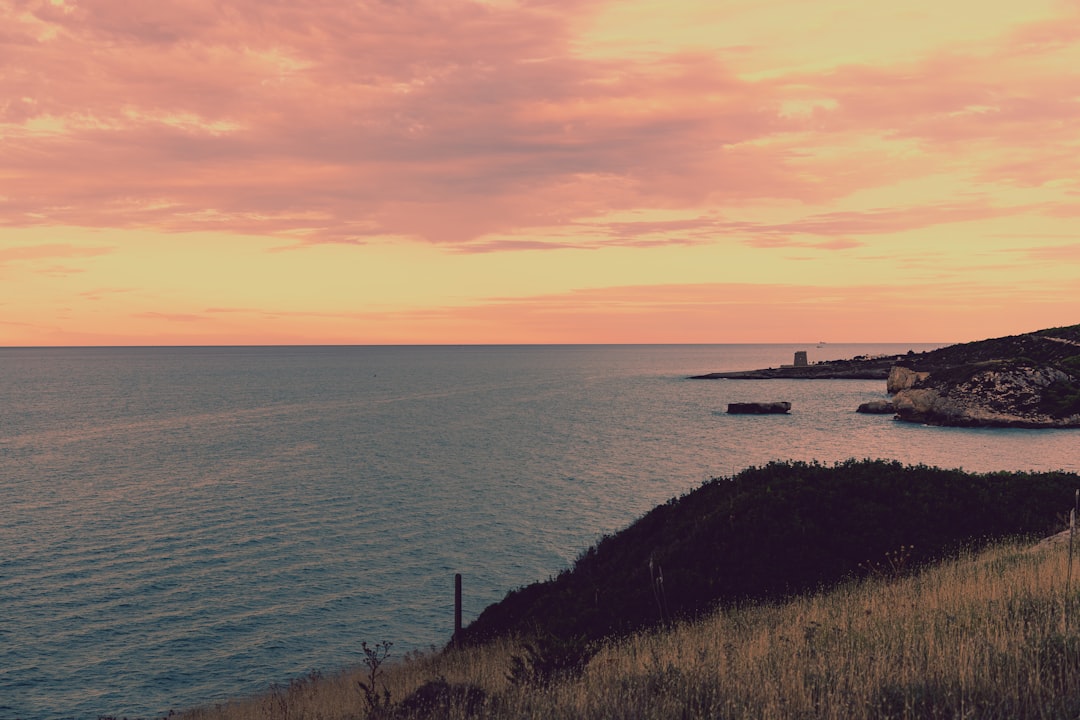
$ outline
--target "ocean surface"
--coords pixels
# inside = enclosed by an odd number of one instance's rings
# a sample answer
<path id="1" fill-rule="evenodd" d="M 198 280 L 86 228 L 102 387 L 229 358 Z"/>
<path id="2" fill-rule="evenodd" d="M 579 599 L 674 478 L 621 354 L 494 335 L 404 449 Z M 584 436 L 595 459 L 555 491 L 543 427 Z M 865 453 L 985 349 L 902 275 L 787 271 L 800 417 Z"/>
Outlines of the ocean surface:
<path id="1" fill-rule="evenodd" d="M 361 662 L 360 642 L 392 641 L 394 655 L 445 644 L 453 630 L 453 573 L 463 573 L 465 622 L 513 588 L 554 575 L 601 535 L 625 526 L 654 506 L 709 480 L 776 459 L 885 458 L 979 471 L 1045 469 L 1080 471 L 1079 432 L 932 428 L 852 412 L 859 403 L 885 397 L 883 381 L 691 381 L 688 375 L 790 363 L 795 350 L 808 350 L 811 361 L 932 348 L 936 345 L 823 345 L 336 347 L 0 349 L 0 720 L 153 716 L 251 694 L 317 669 L 328 672 Z M 727 416 L 727 402 L 786 399 L 795 405 L 788 416 Z"/>

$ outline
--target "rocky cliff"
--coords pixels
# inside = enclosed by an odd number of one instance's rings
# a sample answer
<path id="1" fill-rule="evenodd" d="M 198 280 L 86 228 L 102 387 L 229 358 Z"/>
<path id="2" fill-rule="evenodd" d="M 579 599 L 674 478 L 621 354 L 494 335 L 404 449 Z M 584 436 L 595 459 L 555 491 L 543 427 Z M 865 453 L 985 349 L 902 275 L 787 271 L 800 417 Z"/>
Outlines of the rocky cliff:
<path id="1" fill-rule="evenodd" d="M 1080 325 L 952 346 L 902 359 L 891 370 L 887 383 L 888 392 L 895 394 L 894 403 L 897 416 L 901 420 L 939 425 L 1048 428 L 1061 427 L 1080 427 Z"/>

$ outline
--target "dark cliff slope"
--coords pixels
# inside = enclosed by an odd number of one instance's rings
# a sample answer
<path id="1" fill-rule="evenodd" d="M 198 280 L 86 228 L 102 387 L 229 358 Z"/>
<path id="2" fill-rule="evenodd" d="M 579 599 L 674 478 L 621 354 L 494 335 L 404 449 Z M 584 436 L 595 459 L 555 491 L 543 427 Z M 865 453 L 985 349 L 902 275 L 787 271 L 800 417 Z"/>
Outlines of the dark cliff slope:
<path id="1" fill-rule="evenodd" d="M 1036 332 L 953 345 L 927 352 L 900 357 L 895 363 L 919 371 L 938 372 L 976 366 L 982 363 L 1010 360 L 1021 360 L 1035 364 L 1072 366 L 1074 360 L 1080 362 L 1080 325 L 1041 330 Z"/>
<path id="2" fill-rule="evenodd" d="M 463 631 L 461 641 L 474 643 L 505 635 L 549 635 L 566 639 L 593 639 L 648 627 L 673 618 L 690 618 L 717 606 L 752 599 L 775 599 L 833 584 L 846 578 L 878 570 L 891 571 L 937 559 L 965 545 L 977 546 L 995 537 L 1047 533 L 1058 529 L 1056 520 L 1072 506 L 1080 475 L 1063 473 L 976 474 L 882 461 L 850 461 L 834 466 L 793 462 L 748 469 L 733 478 L 712 480 L 684 496 L 657 507 L 629 527 L 603 539 L 557 577 L 510 592 L 505 599 L 489 607 Z"/>

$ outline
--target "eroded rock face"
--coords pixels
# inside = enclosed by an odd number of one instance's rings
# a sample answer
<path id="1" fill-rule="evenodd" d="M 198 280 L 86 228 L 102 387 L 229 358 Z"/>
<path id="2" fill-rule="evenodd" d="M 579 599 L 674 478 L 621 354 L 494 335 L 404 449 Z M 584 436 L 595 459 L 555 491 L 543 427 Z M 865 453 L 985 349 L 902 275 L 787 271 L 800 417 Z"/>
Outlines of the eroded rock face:
<path id="1" fill-rule="evenodd" d="M 899 365 L 894 365 L 890 370 L 887 380 L 887 392 L 893 394 L 912 387 L 918 382 L 924 380 L 929 376 L 929 372 L 918 372 L 909 368 Z"/>
<path id="2" fill-rule="evenodd" d="M 897 417 L 902 420 L 940 425 L 1016 427 L 1080 427 L 1080 410 L 1073 411 L 1068 404 L 1062 405 L 1057 399 L 1056 388 L 1070 388 L 1076 383 L 1068 373 L 1052 367 L 992 366 L 976 369 L 965 377 L 961 372 L 959 378 L 924 373 L 896 391 L 894 401 Z"/>
<path id="3" fill-rule="evenodd" d="M 917 355 L 912 353 L 898 360 L 890 372 L 886 387 L 894 396 L 897 419 L 940 425 L 1048 428 L 1080 427 L 1080 324 L 949 346 Z"/>

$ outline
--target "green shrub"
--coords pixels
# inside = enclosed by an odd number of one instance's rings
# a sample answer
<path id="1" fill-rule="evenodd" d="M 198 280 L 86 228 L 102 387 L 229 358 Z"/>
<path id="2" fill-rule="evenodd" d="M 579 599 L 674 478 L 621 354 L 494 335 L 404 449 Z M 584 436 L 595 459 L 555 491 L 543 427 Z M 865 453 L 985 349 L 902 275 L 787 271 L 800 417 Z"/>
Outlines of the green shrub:
<path id="1" fill-rule="evenodd" d="M 524 655 L 512 655 L 508 679 L 513 685 L 545 687 L 555 682 L 559 682 L 578 676 L 598 649 L 582 636 L 565 639 L 549 634 L 541 637 L 523 646 Z"/>
<path id="2" fill-rule="evenodd" d="M 1053 416 L 1066 417 L 1080 413 L 1080 381 L 1067 381 L 1059 380 L 1043 390 L 1040 405 L 1040 410 Z"/>

